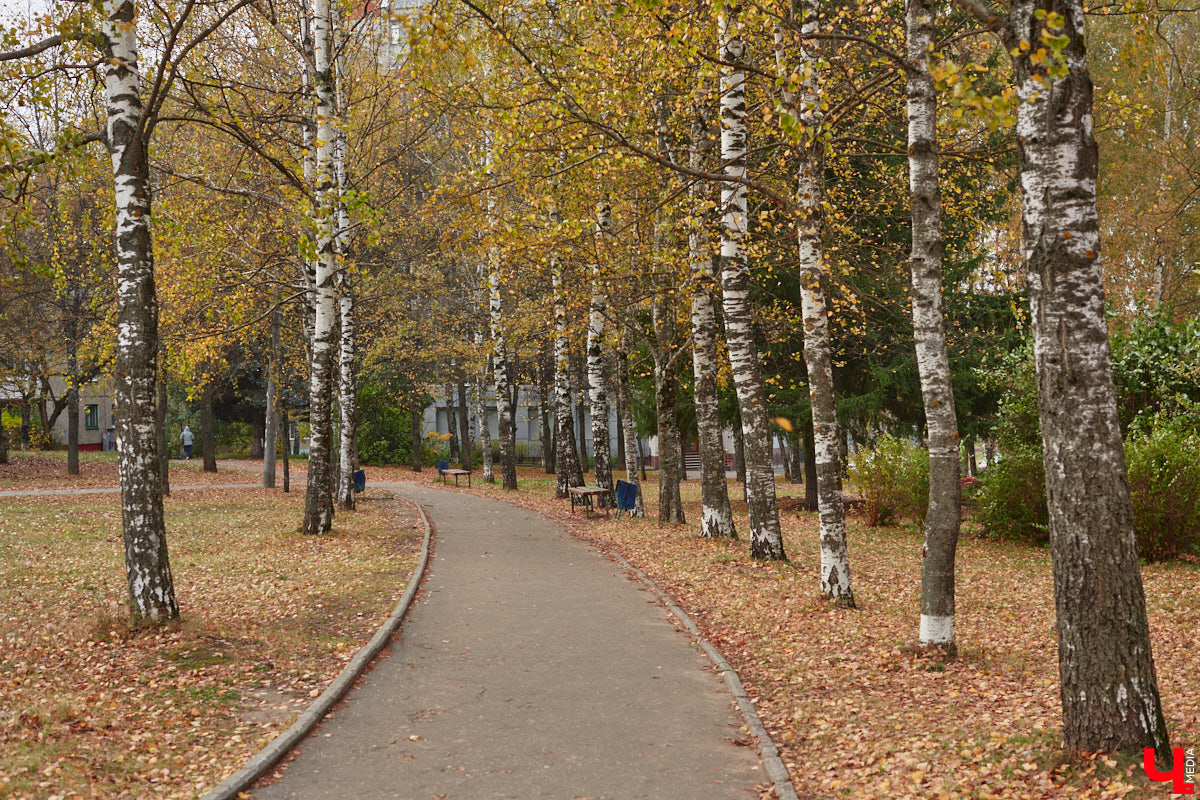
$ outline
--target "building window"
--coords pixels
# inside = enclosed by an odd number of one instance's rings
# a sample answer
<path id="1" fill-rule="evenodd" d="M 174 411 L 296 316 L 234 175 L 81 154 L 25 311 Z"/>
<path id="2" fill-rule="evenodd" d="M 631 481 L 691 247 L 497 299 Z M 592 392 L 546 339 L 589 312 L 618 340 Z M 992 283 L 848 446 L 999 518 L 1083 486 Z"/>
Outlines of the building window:
<path id="1" fill-rule="evenodd" d="M 90 430 L 99 430 L 99 407 L 95 404 L 90 404 L 85 406 L 85 429 Z"/>

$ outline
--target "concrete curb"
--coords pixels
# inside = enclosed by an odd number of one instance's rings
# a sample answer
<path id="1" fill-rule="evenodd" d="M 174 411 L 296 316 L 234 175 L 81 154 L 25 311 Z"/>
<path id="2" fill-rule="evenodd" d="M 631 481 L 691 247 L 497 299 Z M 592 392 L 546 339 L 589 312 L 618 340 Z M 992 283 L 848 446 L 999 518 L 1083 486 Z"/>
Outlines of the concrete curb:
<path id="1" fill-rule="evenodd" d="M 724 658 L 719 651 L 704 638 L 699 628 L 673 599 L 665 593 L 643 572 L 614 550 L 609 549 L 608 552 L 658 596 L 671 612 L 688 630 L 696 639 L 711 661 L 720 671 L 727 687 L 734 697 L 750 731 L 755 737 L 764 768 L 773 782 L 778 800 L 799 800 L 788 771 L 780 756 L 777 748 L 762 722 L 736 671 Z"/>
<path id="2" fill-rule="evenodd" d="M 425 530 L 420 558 L 404 594 L 388 618 L 367 644 L 363 646 L 332 683 L 287 730 L 277 736 L 239 770 L 203 796 L 200 800 L 231 800 L 265 774 L 309 733 L 347 692 L 397 631 L 414 599 L 428 564 L 432 531 L 430 522 L 423 508 L 415 503 Z"/>

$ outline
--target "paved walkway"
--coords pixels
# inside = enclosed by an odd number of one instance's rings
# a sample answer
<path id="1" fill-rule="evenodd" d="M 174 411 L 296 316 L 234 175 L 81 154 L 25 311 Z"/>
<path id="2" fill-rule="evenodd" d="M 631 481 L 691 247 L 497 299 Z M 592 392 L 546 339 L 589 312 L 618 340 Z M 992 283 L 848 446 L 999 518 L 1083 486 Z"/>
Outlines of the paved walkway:
<path id="1" fill-rule="evenodd" d="M 253 791 L 255 800 L 412 798 L 418 800 L 556 799 L 754 800 L 754 785 L 768 783 L 754 747 L 735 745 L 741 723 L 724 685 L 706 659 L 653 596 L 616 565 L 545 518 L 505 503 L 408 484 L 391 484 L 384 487 L 424 506 L 435 527 L 435 550 L 421 596 L 389 650 L 331 717 L 306 740 L 278 783 Z"/>

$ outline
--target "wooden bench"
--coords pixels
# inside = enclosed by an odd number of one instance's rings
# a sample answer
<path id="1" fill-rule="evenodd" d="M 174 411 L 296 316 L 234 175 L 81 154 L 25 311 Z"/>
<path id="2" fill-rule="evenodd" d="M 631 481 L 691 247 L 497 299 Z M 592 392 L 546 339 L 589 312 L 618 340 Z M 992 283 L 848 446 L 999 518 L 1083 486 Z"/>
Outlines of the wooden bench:
<path id="1" fill-rule="evenodd" d="M 451 475 L 455 477 L 456 487 L 459 482 L 459 477 L 464 475 L 468 477 L 468 487 L 470 488 L 472 470 L 456 469 L 446 468 L 448 469 L 439 470 L 444 484 L 446 481 L 446 476 Z"/>
<path id="2" fill-rule="evenodd" d="M 602 497 L 611 498 L 611 490 L 596 486 L 581 486 L 577 487 L 569 487 L 568 490 L 572 505 L 571 514 L 577 505 L 585 508 L 586 515 L 590 516 L 594 509 L 593 498 Z M 605 516 L 608 518 L 610 502 L 604 502 Z"/>

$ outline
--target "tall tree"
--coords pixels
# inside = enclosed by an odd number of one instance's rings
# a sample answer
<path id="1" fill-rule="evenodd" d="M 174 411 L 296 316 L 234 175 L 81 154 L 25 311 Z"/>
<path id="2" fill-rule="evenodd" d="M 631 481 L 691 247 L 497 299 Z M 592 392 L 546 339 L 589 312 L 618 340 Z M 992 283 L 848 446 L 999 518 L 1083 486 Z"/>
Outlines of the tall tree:
<path id="1" fill-rule="evenodd" d="M 610 460 L 608 397 L 604 373 L 604 339 L 607 298 L 603 285 L 603 271 L 601 262 L 608 238 L 611 234 L 611 204 L 601 199 L 596 208 L 595 236 L 596 256 L 593 263 L 591 299 L 589 309 L 588 332 L 586 348 L 588 393 L 592 432 L 595 479 L 596 485 L 611 492 L 613 488 Z M 611 496 L 604 502 L 611 506 Z"/>
<path id="2" fill-rule="evenodd" d="M 911 198 L 912 240 L 910 263 L 914 336 L 925 413 L 929 459 L 929 493 L 925 523 L 925 540 L 922 552 L 922 586 L 919 643 L 955 651 L 955 555 L 959 532 L 961 494 L 958 429 L 942 307 L 942 208 L 938 168 L 937 123 L 937 98 L 934 80 L 929 71 L 929 60 L 934 41 L 934 12 L 931 0 L 909 0 L 906 18 L 907 46 L 908 163 Z"/>
<path id="3" fill-rule="evenodd" d="M 568 487 L 585 485 L 575 441 L 570 380 L 569 340 L 567 334 L 567 316 L 562 274 L 563 264 L 556 255 L 551 255 L 551 263 L 555 325 L 554 344 L 554 391 L 556 427 L 556 496 L 563 499 L 569 496 Z M 559 222 L 557 209 L 552 214 L 552 221 Z"/>
<path id="4" fill-rule="evenodd" d="M 748 259 L 744 247 L 748 223 L 747 187 L 741 180 L 745 177 L 747 148 L 745 67 L 746 49 L 739 18 L 741 5 L 730 3 L 722 7 L 719 19 L 719 40 L 721 132 L 721 157 L 728 180 L 721 187 L 721 273 L 726 338 L 741 414 L 747 477 L 746 484 L 749 512 L 751 554 L 755 559 L 786 560 L 776 501 L 773 458 L 764 384 L 754 335 Z"/>
<path id="5" fill-rule="evenodd" d="M 1169 762 L 1171 755 L 1157 684 L 1138 560 L 1106 323 L 1096 196 L 1098 157 L 1092 122 L 1093 88 L 1084 41 L 1084 9 L 1081 0 L 1015 0 L 1004 17 L 975 0 L 956 0 L 996 34 L 1011 55 L 1018 102 L 1016 127 L 1022 200 L 1023 255 L 1030 298 L 1054 577 L 1065 747 L 1072 752 L 1152 747 L 1160 760 Z"/>

